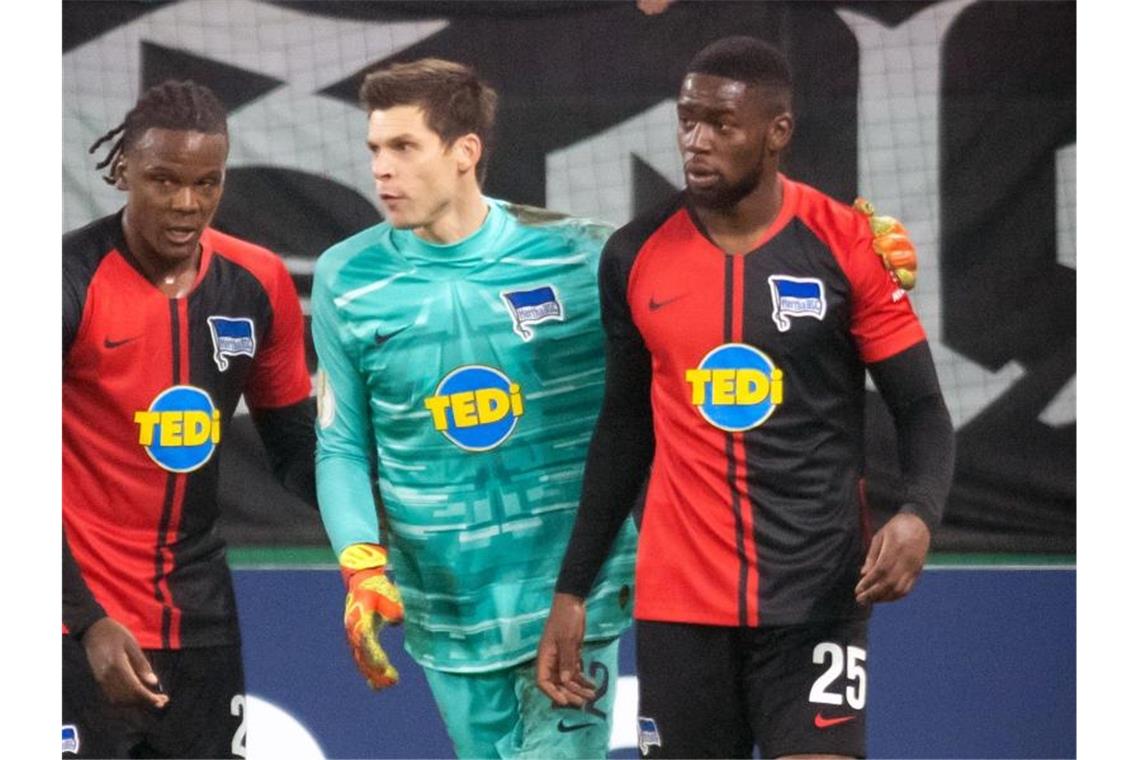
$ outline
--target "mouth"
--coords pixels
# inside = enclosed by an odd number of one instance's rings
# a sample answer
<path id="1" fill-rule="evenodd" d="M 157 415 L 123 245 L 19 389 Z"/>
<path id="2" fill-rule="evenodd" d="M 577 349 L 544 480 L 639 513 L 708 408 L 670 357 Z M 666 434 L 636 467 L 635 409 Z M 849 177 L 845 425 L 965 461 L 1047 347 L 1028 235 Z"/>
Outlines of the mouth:
<path id="1" fill-rule="evenodd" d="M 380 202 L 386 205 L 391 205 L 399 202 L 405 200 L 405 196 L 396 193 L 388 192 L 381 192 L 379 195 Z"/>
<path id="2" fill-rule="evenodd" d="M 689 188 L 706 189 L 716 184 L 721 178 L 719 173 L 709 167 L 700 165 L 690 165 L 685 168 L 685 176 L 686 184 Z"/>
<path id="3" fill-rule="evenodd" d="M 200 232 L 199 227 L 185 226 L 172 226 L 164 229 L 163 234 L 165 239 L 170 243 L 177 246 L 187 245 L 196 239 Z"/>

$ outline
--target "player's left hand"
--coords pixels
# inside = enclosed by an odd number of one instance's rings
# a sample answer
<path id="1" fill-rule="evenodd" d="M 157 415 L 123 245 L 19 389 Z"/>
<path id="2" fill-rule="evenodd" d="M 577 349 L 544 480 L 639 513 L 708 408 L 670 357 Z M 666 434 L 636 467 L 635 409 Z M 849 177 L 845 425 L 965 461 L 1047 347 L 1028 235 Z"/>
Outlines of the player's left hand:
<path id="1" fill-rule="evenodd" d="M 855 588 L 855 595 L 858 603 L 865 605 L 877 602 L 893 601 L 904 597 L 913 587 L 923 567 L 931 539 L 929 530 L 924 522 L 914 514 L 900 513 L 894 516 L 873 536 L 867 556 L 860 572 L 860 579 Z"/>
<path id="2" fill-rule="evenodd" d="M 861 197 L 856 199 L 853 205 L 858 212 L 868 217 L 873 236 L 872 246 L 876 254 L 881 258 L 884 268 L 889 271 L 893 280 L 904 290 L 912 290 L 916 283 L 917 271 L 917 256 L 915 248 L 905 228 L 899 220 L 893 217 L 876 215 L 875 210 L 870 201 Z"/>
<path id="3" fill-rule="evenodd" d="M 399 679 L 398 673 L 380 644 L 379 637 L 385 625 L 397 625 L 403 621 L 404 609 L 399 591 L 386 574 L 387 552 L 383 547 L 374 544 L 358 543 L 346 547 L 340 554 L 339 561 L 347 589 L 344 618 L 345 630 L 357 667 L 373 689 L 382 689 L 396 684 Z"/>

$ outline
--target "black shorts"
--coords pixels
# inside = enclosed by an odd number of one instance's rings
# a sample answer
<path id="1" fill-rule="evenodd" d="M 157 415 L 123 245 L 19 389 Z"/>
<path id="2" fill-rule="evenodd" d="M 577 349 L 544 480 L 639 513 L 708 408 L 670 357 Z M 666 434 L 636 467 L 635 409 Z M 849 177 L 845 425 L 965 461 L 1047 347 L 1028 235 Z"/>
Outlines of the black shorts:
<path id="1" fill-rule="evenodd" d="M 646 621 L 637 621 L 637 662 L 639 685 L 639 747 L 644 758 L 752 757 L 753 745 L 759 746 L 761 756 L 774 758 L 792 754 L 834 754 L 865 758 L 865 707 L 867 692 L 867 620 L 853 620 L 790 626 L 743 628 Z"/>
<path id="2" fill-rule="evenodd" d="M 239 646 L 204 647 L 178 650 L 144 650 L 170 701 L 164 709 L 113 705 L 105 698 L 92 673 L 82 644 L 64 634 L 63 639 L 63 691 L 63 758 L 149 758 L 168 757 L 191 758 L 229 758 L 245 756 L 245 709 L 244 676 Z"/>

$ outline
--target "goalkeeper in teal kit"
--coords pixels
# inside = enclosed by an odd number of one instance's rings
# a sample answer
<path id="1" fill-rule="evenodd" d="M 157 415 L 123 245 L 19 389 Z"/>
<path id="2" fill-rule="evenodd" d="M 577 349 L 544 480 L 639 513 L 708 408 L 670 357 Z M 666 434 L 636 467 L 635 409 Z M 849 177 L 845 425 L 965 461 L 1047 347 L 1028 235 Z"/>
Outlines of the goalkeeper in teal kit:
<path id="1" fill-rule="evenodd" d="M 378 637 L 385 624 L 406 622 L 406 648 L 424 670 L 459 757 L 604 757 L 608 747 L 617 674 L 618 637 L 630 623 L 635 534 L 627 523 L 585 604 L 589 617 L 581 663 L 596 696 L 579 711 L 556 707 L 534 684 L 534 660 L 560 563 L 575 518 L 585 455 L 603 391 L 604 365 L 596 279 L 598 256 L 611 228 L 487 198 L 479 190 L 494 117 L 495 93 L 463 65 L 431 59 L 392 66 L 367 76 L 360 93 L 368 112 L 373 177 L 386 220 L 327 250 L 317 264 L 312 297 L 312 329 L 319 359 L 317 480 L 321 512 L 348 588 L 345 623 L 354 658 L 373 688 L 389 687 L 398 680 Z M 378 516 L 372 488 L 378 482 L 383 520 Z"/>

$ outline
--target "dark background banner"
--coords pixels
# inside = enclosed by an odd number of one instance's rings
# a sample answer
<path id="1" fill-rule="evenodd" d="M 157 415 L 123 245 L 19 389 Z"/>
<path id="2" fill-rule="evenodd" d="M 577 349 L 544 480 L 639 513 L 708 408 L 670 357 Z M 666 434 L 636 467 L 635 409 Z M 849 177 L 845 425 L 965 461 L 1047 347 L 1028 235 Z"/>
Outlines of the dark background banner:
<path id="1" fill-rule="evenodd" d="M 141 88 L 170 77 L 194 78 L 214 88 L 229 108 L 232 147 L 225 195 L 215 226 L 272 248 L 285 258 L 307 307 L 313 261 L 327 246 L 379 220 L 370 188 L 364 117 L 354 97 L 365 70 L 387 61 L 436 56 L 472 63 L 501 93 L 499 124 L 486 190 L 491 195 L 621 223 L 671 193 L 680 182 L 672 107 L 685 64 L 696 51 L 718 37 L 745 32 L 770 40 L 786 50 L 795 72 L 797 127 L 785 172 L 847 203 L 860 193 L 905 222 L 920 250 L 920 279 L 913 300 L 928 331 L 957 434 L 958 461 L 946 519 L 934 545 L 945 551 L 1075 551 L 1076 351 L 1075 267 L 1076 3 L 996 2 L 680 2 L 660 16 L 644 17 L 631 2 L 256 2 L 252 0 L 186 0 L 170 3 L 64 2 L 64 227 L 70 229 L 118 207 L 123 198 L 101 182 L 86 148 L 125 115 Z M 225 531 L 232 543 L 245 544 L 324 543 L 318 517 L 273 482 L 247 416 L 241 415 L 230 432 L 223 459 Z M 898 479 L 890 416 L 873 392 L 868 407 L 868 478 L 872 503 L 881 517 L 895 507 Z"/>

